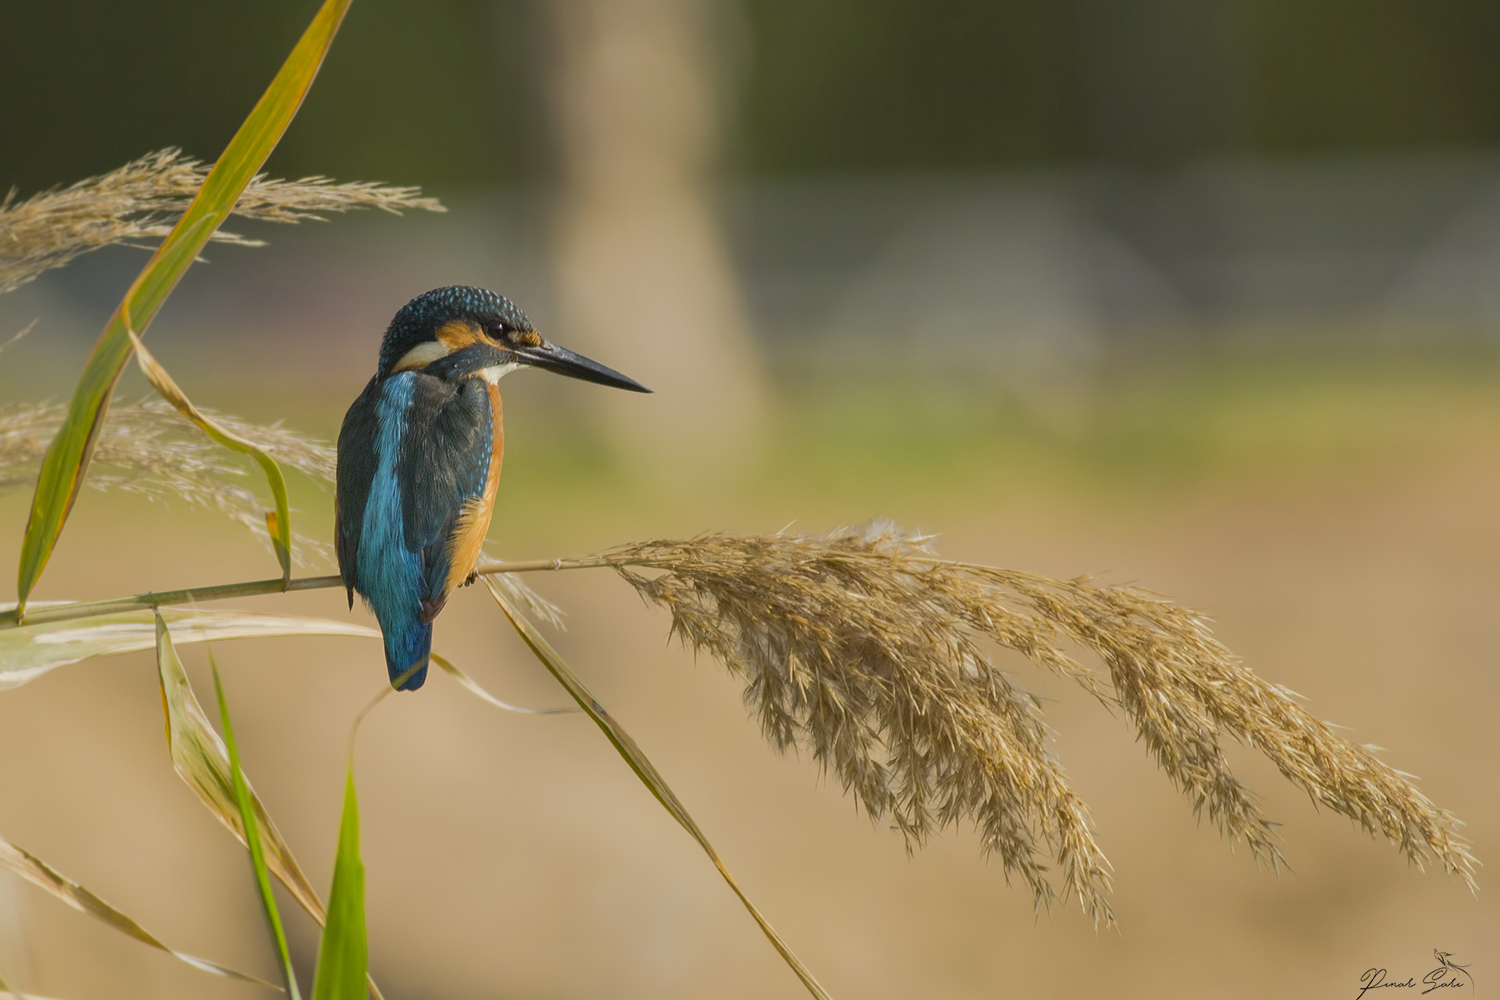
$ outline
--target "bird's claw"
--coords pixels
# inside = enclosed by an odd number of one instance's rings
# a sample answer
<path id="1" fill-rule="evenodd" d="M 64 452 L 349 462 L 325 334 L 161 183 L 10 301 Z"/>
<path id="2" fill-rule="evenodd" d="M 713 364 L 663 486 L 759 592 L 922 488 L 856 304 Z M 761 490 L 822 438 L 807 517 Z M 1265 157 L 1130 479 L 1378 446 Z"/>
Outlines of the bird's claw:
<path id="1" fill-rule="evenodd" d="M 463 586 L 466 587 L 476 582 L 478 576 L 477 571 L 471 571 L 464 581 Z"/>

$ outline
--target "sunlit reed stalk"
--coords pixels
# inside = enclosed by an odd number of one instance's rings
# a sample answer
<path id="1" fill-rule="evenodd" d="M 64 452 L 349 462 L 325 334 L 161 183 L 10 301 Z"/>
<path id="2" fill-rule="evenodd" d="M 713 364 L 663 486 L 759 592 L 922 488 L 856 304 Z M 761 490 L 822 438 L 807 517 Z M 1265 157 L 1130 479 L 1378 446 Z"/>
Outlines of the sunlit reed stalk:
<path id="1" fill-rule="evenodd" d="M 208 166 L 172 148 L 147 155 L 105 174 L 18 200 L 14 188 L 0 202 L 0 294 L 11 291 L 51 268 L 63 266 L 80 255 L 110 244 L 149 245 L 166 236 L 206 179 Z M 268 179 L 263 175 L 251 181 L 233 211 L 243 217 L 281 223 L 320 219 L 326 213 L 372 208 L 399 214 L 403 209 L 446 211 L 436 199 L 421 196 L 419 188 L 389 186 L 365 182 L 339 183 L 317 176 L 294 181 Z M 211 237 L 217 242 L 259 247 L 262 242 L 220 230 Z"/>

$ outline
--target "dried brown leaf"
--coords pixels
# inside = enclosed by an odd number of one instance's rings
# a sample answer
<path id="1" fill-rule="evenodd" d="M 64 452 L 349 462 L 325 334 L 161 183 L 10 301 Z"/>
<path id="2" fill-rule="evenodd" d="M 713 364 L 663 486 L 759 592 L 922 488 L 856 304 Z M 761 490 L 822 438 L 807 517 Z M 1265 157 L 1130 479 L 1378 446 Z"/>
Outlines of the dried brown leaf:
<path id="1" fill-rule="evenodd" d="M 131 917 L 112 906 L 83 886 L 61 874 L 36 856 L 0 838 L 0 867 L 38 886 L 77 911 L 91 916 L 118 931 L 164 952 L 197 969 L 228 978 L 274 988 L 271 984 L 257 978 L 191 955 L 170 948 Z"/>
<path id="2" fill-rule="evenodd" d="M 236 798 L 228 753 L 223 740 L 210 724 L 193 691 L 176 651 L 164 620 L 156 616 L 157 657 L 168 744 L 175 770 L 216 818 L 244 844 L 246 839 Z M 253 788 L 249 789 L 268 866 L 298 902 L 321 924 L 326 922 L 326 911 Z"/>

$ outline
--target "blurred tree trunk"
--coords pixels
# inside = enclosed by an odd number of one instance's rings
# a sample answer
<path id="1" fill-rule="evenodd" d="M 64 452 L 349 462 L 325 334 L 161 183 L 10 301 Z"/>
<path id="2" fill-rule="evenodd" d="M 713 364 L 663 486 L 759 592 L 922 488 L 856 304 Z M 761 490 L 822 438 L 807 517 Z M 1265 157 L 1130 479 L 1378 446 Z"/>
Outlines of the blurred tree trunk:
<path id="1" fill-rule="evenodd" d="M 709 176 L 719 144 L 726 94 L 721 47 L 725 0 L 542 0 L 552 38 L 550 102 L 560 163 L 554 238 L 554 264 L 560 323 L 572 343 L 652 387 L 653 398 L 599 393 L 611 436 L 648 477 L 673 485 L 687 485 L 722 476 L 741 465 L 755 439 L 762 411 L 762 375 L 724 239 L 709 198 Z"/>

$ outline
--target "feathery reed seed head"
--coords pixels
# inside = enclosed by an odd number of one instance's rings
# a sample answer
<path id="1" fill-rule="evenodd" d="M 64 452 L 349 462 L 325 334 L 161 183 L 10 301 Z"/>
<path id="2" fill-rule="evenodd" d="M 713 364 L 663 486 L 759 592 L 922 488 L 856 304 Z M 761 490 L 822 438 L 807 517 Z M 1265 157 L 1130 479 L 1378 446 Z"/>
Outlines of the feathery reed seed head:
<path id="1" fill-rule="evenodd" d="M 164 400 L 153 400 L 135 404 L 112 405 L 95 449 L 86 482 L 98 490 L 122 489 L 156 500 L 183 499 L 189 504 L 218 510 L 250 528 L 267 543 L 264 503 L 242 483 L 249 469 L 248 461 L 212 441 Z M 33 484 L 49 445 L 66 416 L 66 406 L 44 403 L 0 406 L 0 490 Z M 325 487 L 333 482 L 336 456 L 331 448 L 275 425 L 265 427 L 206 410 L 220 426 L 262 448 L 282 465 L 292 467 Z M 325 543 L 299 536 L 299 554 L 304 562 L 328 564 L 332 549 Z"/>
<path id="2" fill-rule="evenodd" d="M 62 266 L 82 254 L 109 244 L 137 244 L 166 237 L 207 178 L 208 166 L 171 148 L 147 155 L 106 174 L 18 201 L 13 189 L 0 202 L 0 294 L 11 291 L 49 269 Z M 421 197 L 419 188 L 386 186 L 372 183 L 336 183 L 318 176 L 295 181 L 273 180 L 261 175 L 251 181 L 234 209 L 235 215 L 281 223 L 320 219 L 322 213 L 374 208 L 398 214 L 405 208 L 445 212 L 437 199 Z M 261 243 L 221 229 L 210 238 L 219 242 L 258 247 Z"/>
<path id="3" fill-rule="evenodd" d="M 1225 734 L 1264 753 L 1291 780 L 1318 802 L 1389 838 L 1417 867 L 1432 859 L 1474 887 L 1474 862 L 1449 813 L 1438 809 L 1405 777 L 1306 712 L 1287 690 L 1260 679 L 1213 638 L 1204 618 L 1140 588 L 1069 581 L 937 558 L 924 539 L 878 523 L 825 535 L 705 536 L 624 546 L 603 556 L 643 597 L 671 612 L 674 632 L 685 644 L 715 655 L 746 682 L 745 697 L 774 747 L 806 747 L 874 819 L 889 818 L 911 846 L 963 819 L 975 821 L 986 849 L 1030 886 L 1040 907 L 1055 898 L 1077 896 L 1094 919 L 1110 920 L 1108 865 L 1094 837 L 1087 811 L 1052 752 L 1039 702 L 995 667 L 980 644 L 987 638 L 1078 684 L 1096 698 L 1121 707 L 1162 769 L 1231 840 L 1245 839 L 1259 861 L 1280 864 L 1271 825 L 1230 769 L 1221 740 Z M 1108 683 L 1061 648 L 1066 641 L 1096 652 L 1108 669 Z"/>

